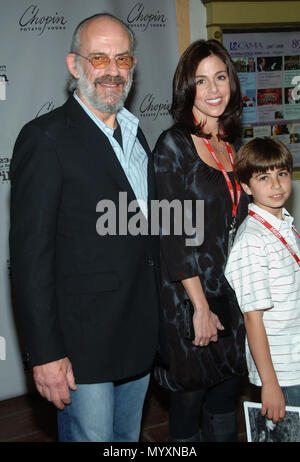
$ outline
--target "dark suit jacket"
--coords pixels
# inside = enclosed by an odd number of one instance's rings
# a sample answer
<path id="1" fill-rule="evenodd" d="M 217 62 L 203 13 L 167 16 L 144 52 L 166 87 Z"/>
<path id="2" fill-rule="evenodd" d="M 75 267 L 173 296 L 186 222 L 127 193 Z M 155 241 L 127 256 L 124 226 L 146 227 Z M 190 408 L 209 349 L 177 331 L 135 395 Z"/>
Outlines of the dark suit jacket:
<path id="1" fill-rule="evenodd" d="M 76 383 L 91 383 L 120 380 L 140 374 L 150 368 L 156 351 L 158 332 L 158 288 L 157 267 L 159 259 L 159 236 L 100 236 L 96 231 L 96 224 L 99 214 L 96 210 L 97 203 L 104 198 L 118 204 L 119 192 L 127 192 L 129 202 L 135 199 L 133 191 L 106 137 L 72 96 L 63 106 L 28 123 L 22 130 L 16 142 L 11 164 L 11 215 L 10 246 L 13 289 L 23 325 L 31 365 L 39 365 L 67 356 L 72 361 Z M 148 155 L 148 179 L 149 201 L 155 197 L 154 170 L 147 142 L 139 128 L 138 137 Z"/>

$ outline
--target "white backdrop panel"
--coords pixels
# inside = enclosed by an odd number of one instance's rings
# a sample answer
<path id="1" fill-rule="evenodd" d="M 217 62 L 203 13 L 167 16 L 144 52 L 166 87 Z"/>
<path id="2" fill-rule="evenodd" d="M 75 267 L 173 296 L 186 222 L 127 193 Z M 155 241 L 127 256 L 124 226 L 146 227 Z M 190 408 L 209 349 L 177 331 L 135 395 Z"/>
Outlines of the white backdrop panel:
<path id="1" fill-rule="evenodd" d="M 4 399 L 22 394 L 31 389 L 30 374 L 24 374 L 23 354 L 24 349 L 12 306 L 9 279 L 9 254 L 7 245 L 9 225 L 9 195 L 10 187 L 8 175 L 9 164 L 15 140 L 21 128 L 26 122 L 63 104 L 67 97 L 66 86 L 68 75 L 65 63 L 65 57 L 69 50 L 72 34 L 77 24 L 83 19 L 100 12 L 108 12 L 114 14 L 128 24 L 136 34 L 138 63 L 136 68 L 134 89 L 130 97 L 128 107 L 139 119 L 152 149 L 160 133 L 172 123 L 168 111 L 171 101 L 171 82 L 178 59 L 178 49 L 175 0 L 89 0 L 85 3 L 80 0 L 9 0 L 0 0 L 0 76 L 1 84 L 5 83 L 6 95 L 0 94 L 0 284 L 0 399 Z"/>

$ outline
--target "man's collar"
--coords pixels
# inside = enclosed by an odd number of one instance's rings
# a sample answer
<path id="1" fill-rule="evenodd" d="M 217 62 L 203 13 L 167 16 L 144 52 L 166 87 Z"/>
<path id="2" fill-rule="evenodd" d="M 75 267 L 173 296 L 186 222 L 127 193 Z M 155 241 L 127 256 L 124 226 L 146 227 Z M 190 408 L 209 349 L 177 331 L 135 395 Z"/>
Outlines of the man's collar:
<path id="1" fill-rule="evenodd" d="M 125 124 L 129 123 L 133 125 L 137 128 L 139 123 L 139 120 L 130 112 L 125 108 L 123 107 L 117 112 L 116 119 L 122 128 L 123 123 L 124 124 Z M 100 123 L 103 127 L 108 128 L 113 132 L 113 129 L 107 125 L 97 117 L 93 113 L 82 100 L 77 94 L 74 90 L 73 96 L 75 99 L 92 118 L 97 118 Z"/>

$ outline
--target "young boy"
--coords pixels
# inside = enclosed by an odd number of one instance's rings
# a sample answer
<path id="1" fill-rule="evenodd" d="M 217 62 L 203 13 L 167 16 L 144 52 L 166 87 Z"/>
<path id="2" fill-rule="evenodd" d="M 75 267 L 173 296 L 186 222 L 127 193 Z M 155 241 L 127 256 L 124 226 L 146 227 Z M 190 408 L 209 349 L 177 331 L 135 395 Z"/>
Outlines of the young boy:
<path id="1" fill-rule="evenodd" d="M 249 206 L 249 214 L 238 230 L 226 267 L 225 275 L 229 283 L 235 291 L 240 308 L 244 315 L 247 336 L 246 345 L 246 355 L 250 382 L 261 387 L 262 414 L 276 423 L 285 416 L 285 405 L 300 406 L 300 260 L 300 238 L 292 224 L 293 218 L 283 207 L 291 192 L 291 177 L 293 160 L 291 154 L 283 144 L 272 139 L 253 139 L 241 148 L 235 159 L 235 173 L 245 192 L 252 197 L 252 202 Z"/>

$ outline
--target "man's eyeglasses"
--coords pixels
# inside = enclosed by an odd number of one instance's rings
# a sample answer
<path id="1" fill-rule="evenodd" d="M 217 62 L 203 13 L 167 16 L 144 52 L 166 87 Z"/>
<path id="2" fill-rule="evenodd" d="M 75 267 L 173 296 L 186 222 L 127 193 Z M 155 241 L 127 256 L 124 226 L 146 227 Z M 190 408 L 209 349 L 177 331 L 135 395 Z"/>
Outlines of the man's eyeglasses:
<path id="1" fill-rule="evenodd" d="M 127 55 L 110 58 L 108 56 L 104 55 L 94 55 L 87 57 L 83 56 L 78 53 L 73 53 L 76 55 L 80 56 L 85 59 L 86 59 L 91 63 L 94 68 L 99 69 L 103 69 L 109 66 L 110 63 L 112 59 L 115 60 L 117 67 L 121 69 L 129 69 L 133 66 L 134 62 L 134 58 L 131 56 Z"/>

